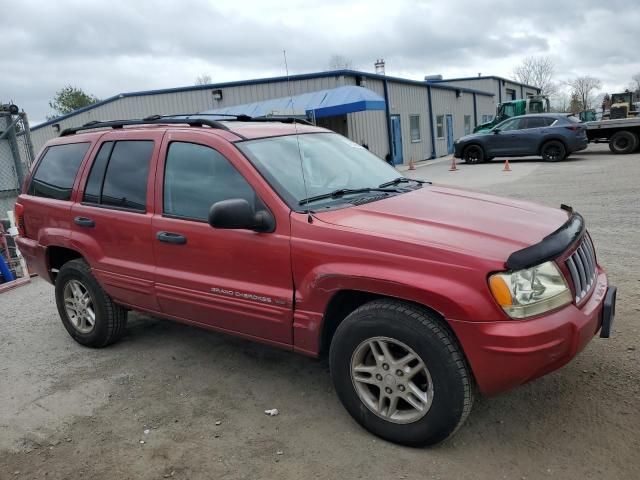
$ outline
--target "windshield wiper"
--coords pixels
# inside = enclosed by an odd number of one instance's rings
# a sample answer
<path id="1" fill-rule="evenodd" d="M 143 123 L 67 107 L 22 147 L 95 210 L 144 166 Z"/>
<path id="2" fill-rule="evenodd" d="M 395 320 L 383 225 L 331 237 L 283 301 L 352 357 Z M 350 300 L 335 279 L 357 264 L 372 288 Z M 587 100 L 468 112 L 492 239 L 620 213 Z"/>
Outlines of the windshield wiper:
<path id="1" fill-rule="evenodd" d="M 380 188 L 369 188 L 349 189 L 340 189 L 327 193 L 309 197 L 303 199 L 299 201 L 299 205 L 302 205 L 319 200 L 330 198 L 337 198 L 341 197 L 345 195 L 365 193 L 374 192 L 380 192 L 397 193 L 402 192 L 398 189 Z"/>
<path id="2" fill-rule="evenodd" d="M 403 177 L 398 177 L 393 180 L 383 183 L 378 186 L 380 188 L 388 187 L 393 185 L 397 185 L 401 183 L 411 182 L 415 182 L 420 184 L 429 183 L 421 180 L 414 179 Z"/>

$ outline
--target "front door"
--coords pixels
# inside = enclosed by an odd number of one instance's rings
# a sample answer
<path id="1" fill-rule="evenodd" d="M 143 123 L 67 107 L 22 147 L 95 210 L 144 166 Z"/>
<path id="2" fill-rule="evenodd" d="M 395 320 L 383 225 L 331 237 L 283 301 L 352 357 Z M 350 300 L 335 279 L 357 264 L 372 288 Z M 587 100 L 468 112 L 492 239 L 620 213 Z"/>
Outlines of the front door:
<path id="1" fill-rule="evenodd" d="M 519 118 L 514 118 L 505 121 L 492 131 L 486 134 L 490 136 L 487 140 L 487 154 L 490 156 L 498 156 L 503 155 L 507 156 L 520 155 L 524 150 L 521 141 L 521 129 L 523 125 L 523 119 Z"/>
<path id="2" fill-rule="evenodd" d="M 392 137 L 392 159 L 394 165 L 403 164 L 402 138 L 401 129 L 400 115 L 391 115 Z"/>
<path id="3" fill-rule="evenodd" d="M 175 132 L 166 134 L 159 159 L 155 213 L 152 223 L 152 237 L 157 264 L 156 275 L 156 291 L 162 312 L 171 317 L 282 345 L 292 345 L 292 307 L 293 291 L 290 258 L 290 229 L 288 211 L 273 209 L 274 195 L 236 149 L 212 135 L 200 132 Z M 271 233 L 259 233 L 248 230 L 213 229 L 207 222 L 210 206 L 215 202 L 236 198 L 246 199 L 256 210 L 267 209 L 276 217 L 277 229 Z"/>
<path id="4" fill-rule="evenodd" d="M 446 114 L 447 137 L 447 150 L 449 154 L 454 154 L 454 138 L 453 117 L 451 114 Z"/>

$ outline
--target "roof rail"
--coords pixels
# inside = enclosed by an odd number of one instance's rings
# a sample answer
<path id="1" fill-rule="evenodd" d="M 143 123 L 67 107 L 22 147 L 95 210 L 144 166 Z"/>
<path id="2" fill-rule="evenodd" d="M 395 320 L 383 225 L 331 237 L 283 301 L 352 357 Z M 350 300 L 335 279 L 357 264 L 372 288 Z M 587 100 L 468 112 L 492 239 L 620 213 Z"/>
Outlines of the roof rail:
<path id="1" fill-rule="evenodd" d="M 299 123 L 307 125 L 314 125 L 306 120 L 293 117 L 252 117 L 245 115 L 236 115 L 200 113 L 194 114 L 162 115 L 150 115 L 142 119 L 126 120 L 100 121 L 95 120 L 78 127 L 66 128 L 60 133 L 60 137 L 72 135 L 78 132 L 92 129 L 105 128 L 120 129 L 125 126 L 159 124 L 180 124 L 195 127 L 207 126 L 211 128 L 230 131 L 229 127 L 220 121 L 206 119 L 198 117 L 207 116 L 226 117 L 223 121 L 233 121 L 248 122 L 248 121 L 265 122 Z M 242 136 L 234 132 L 237 136 Z"/>
<path id="2" fill-rule="evenodd" d="M 204 126 L 208 126 L 215 129 L 230 130 L 227 126 L 217 121 L 205 119 L 180 119 L 164 118 L 156 116 L 150 116 L 143 119 L 133 120 L 95 121 L 89 122 L 79 127 L 67 128 L 60 133 L 60 137 L 72 135 L 80 131 L 101 128 L 121 129 L 125 126 L 155 124 L 180 124 L 199 127 Z"/>
<path id="3" fill-rule="evenodd" d="M 288 116 L 277 116 L 279 115 L 270 116 L 252 117 L 248 115 L 244 114 L 209 113 L 208 113 L 193 113 L 189 114 L 155 115 L 146 118 L 171 118 L 182 117 L 189 118 L 194 117 L 196 118 L 205 116 L 220 117 L 225 117 L 222 121 L 256 122 L 269 122 L 294 123 L 299 123 L 307 125 L 313 125 L 313 123 L 303 118 Z"/>

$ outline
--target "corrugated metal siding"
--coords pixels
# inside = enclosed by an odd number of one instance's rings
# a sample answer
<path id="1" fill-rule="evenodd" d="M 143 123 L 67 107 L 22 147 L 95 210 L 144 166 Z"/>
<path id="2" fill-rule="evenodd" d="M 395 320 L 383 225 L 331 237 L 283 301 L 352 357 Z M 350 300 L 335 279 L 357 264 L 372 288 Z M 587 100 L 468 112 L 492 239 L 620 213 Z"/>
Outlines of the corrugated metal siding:
<path id="1" fill-rule="evenodd" d="M 347 115 L 348 129 L 348 137 L 355 142 L 362 144 L 367 144 L 371 152 L 384 159 L 389 152 L 388 138 L 386 120 L 386 116 L 384 111 L 367 111 L 352 113 Z"/>
<path id="2" fill-rule="evenodd" d="M 490 115 L 495 116 L 496 112 L 497 98 L 495 97 L 489 97 L 477 95 L 476 97 L 477 101 L 477 106 L 478 124 L 482 124 L 482 115 Z"/>
<path id="3" fill-rule="evenodd" d="M 489 78 L 477 78 L 479 79 L 457 80 L 452 81 L 448 81 L 442 82 L 448 85 L 463 87 L 482 91 L 495 94 L 497 97 L 498 93 L 498 87 L 497 80 Z"/>
<path id="4" fill-rule="evenodd" d="M 428 105 L 428 91 L 426 87 L 409 85 L 390 82 L 388 84 L 390 115 L 400 114 L 403 154 L 403 161 L 407 164 L 412 160 L 416 162 L 427 159 L 431 157 L 431 144 L 430 125 Z M 409 116 L 415 114 L 420 115 L 420 142 L 411 142 L 410 133 L 410 125 Z"/>
<path id="5" fill-rule="evenodd" d="M 456 97 L 455 91 L 441 90 L 434 88 L 432 92 L 433 122 L 436 122 L 437 115 L 445 115 L 450 114 L 453 116 L 454 140 L 464 135 L 464 116 L 469 114 L 473 125 L 473 95 L 468 93 L 463 93 L 460 97 Z M 443 121 L 444 138 L 436 138 L 436 156 L 444 156 L 448 154 L 446 134 L 446 117 Z M 477 101 L 479 102 L 488 97 L 476 95 Z M 437 137 L 437 131 L 434 127 L 434 132 Z"/>
<path id="6" fill-rule="evenodd" d="M 124 97 L 112 102 L 78 114 L 59 122 L 61 130 L 82 125 L 93 120 L 110 120 L 140 118 L 155 114 L 166 114 L 189 113 L 281 97 L 289 95 L 289 87 L 286 81 L 279 82 L 230 87 L 222 89 L 223 100 L 217 101 L 213 98 L 212 92 L 216 88 L 199 90 Z M 291 94 L 295 95 L 320 90 L 355 84 L 355 78 L 351 77 L 338 76 L 322 78 L 291 81 Z M 32 131 L 32 139 L 36 150 L 40 149 L 48 140 L 58 135 L 51 125 Z M 383 83 L 372 80 L 366 83 L 373 85 Z"/>

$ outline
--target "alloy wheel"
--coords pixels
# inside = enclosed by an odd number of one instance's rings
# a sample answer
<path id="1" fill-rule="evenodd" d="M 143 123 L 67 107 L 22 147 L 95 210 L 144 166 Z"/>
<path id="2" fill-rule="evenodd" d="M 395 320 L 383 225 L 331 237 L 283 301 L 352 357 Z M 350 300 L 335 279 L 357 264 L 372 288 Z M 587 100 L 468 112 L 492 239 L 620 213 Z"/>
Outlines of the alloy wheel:
<path id="1" fill-rule="evenodd" d="M 83 334 L 90 333 L 95 327 L 96 316 L 93 301 L 87 287 L 77 280 L 70 280 L 65 286 L 63 295 L 64 299 L 64 304 L 66 313 L 71 323 L 76 330 Z"/>
<path id="2" fill-rule="evenodd" d="M 430 373 L 424 362 L 417 353 L 404 343 L 388 337 L 374 337 L 361 342 L 353 353 L 351 361 L 351 377 L 353 385 L 360 399 L 374 414 L 392 423 L 404 424 L 416 422 L 428 413 L 433 401 L 434 390 Z"/>

